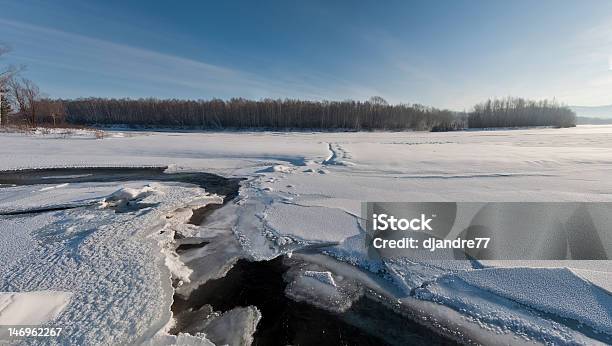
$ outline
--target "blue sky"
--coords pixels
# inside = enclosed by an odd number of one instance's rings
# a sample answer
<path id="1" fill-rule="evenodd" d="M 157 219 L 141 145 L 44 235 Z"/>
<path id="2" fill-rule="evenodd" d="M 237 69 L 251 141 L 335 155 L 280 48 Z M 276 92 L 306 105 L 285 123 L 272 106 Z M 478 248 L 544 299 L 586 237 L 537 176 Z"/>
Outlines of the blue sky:
<path id="1" fill-rule="evenodd" d="M 378 94 L 393 103 L 417 103 L 463 110 L 488 97 L 521 96 L 532 98 L 555 98 L 567 104 L 578 105 L 612 104 L 612 1 L 523 0 L 505 1 L 185 1 L 176 2 L 134 1 L 0 1 L 0 41 L 9 44 L 14 50 L 0 62 L 26 64 L 25 76 L 37 82 L 45 93 L 52 97 L 105 97 L 220 98 L 243 97 L 251 98 L 362 99 Z"/>

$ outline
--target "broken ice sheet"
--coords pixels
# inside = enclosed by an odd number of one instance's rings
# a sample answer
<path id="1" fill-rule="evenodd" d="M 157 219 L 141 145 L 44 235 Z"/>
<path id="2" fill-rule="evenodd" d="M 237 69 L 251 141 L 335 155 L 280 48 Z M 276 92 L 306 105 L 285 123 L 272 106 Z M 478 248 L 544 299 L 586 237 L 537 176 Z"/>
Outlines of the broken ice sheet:
<path id="1" fill-rule="evenodd" d="M 363 295 L 363 288 L 354 281 L 339 275 L 334 275 L 332 272 L 322 269 L 316 265 L 304 263 L 300 265 L 292 265 L 291 269 L 285 274 L 285 279 L 289 282 L 285 290 L 285 294 L 292 299 L 298 301 L 306 302 L 320 308 L 335 312 L 341 312 L 345 311 L 351 307 L 352 303 Z M 298 262 L 288 258 L 286 262 Z"/>

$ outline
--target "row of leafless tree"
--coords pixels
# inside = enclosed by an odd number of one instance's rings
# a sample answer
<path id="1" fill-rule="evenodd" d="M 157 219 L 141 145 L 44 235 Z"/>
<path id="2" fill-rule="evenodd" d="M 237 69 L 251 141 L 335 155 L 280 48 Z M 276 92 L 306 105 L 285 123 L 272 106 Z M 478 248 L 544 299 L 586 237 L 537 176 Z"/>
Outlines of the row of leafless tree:
<path id="1" fill-rule="evenodd" d="M 576 115 L 572 110 L 553 101 L 534 101 L 517 98 L 493 99 L 476 105 L 469 114 L 459 113 L 418 105 L 389 105 L 383 99 L 376 97 L 364 102 L 356 101 L 314 101 L 266 99 L 257 101 L 236 98 L 229 100 L 214 99 L 210 100 L 111 99 L 93 98 L 70 100 L 55 100 L 39 97 L 39 90 L 30 80 L 12 78 L 8 83 L 8 99 L 15 103 L 17 120 L 32 126 L 39 124 L 118 125 L 160 127 L 191 127 L 207 129 L 243 129 L 248 128 L 271 129 L 306 129 L 401 130 L 412 129 L 416 130 L 449 131 L 467 128 L 547 126 L 568 127 L 576 125 Z"/>
<path id="2" fill-rule="evenodd" d="M 468 114 L 468 127 L 473 128 L 511 127 L 544 126 L 570 127 L 576 125 L 576 114 L 568 107 L 561 105 L 555 101 L 544 100 L 540 101 L 535 101 L 518 98 L 509 97 L 501 99 L 491 99 L 479 104 L 474 107 L 473 111 Z"/>
<path id="3" fill-rule="evenodd" d="M 65 118 L 68 123 L 106 125 L 115 124 L 180 127 L 196 127 L 208 129 L 247 128 L 292 129 L 386 129 L 399 130 L 406 129 L 429 130 L 436 128 L 450 129 L 454 126 L 455 116 L 453 112 L 419 105 L 390 105 L 380 98 L 373 98 L 365 102 L 353 101 L 314 101 L 266 99 L 257 101 L 236 98 L 229 100 L 214 99 L 210 100 L 111 99 L 90 98 L 86 99 L 53 101 L 62 103 L 65 109 Z"/>

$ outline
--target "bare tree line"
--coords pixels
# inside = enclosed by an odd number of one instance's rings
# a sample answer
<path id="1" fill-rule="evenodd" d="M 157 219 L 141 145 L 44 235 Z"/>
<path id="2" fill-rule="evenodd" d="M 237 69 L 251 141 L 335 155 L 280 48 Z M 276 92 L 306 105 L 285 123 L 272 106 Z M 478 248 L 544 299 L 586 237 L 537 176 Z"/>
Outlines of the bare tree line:
<path id="1" fill-rule="evenodd" d="M 220 99 L 191 101 L 187 100 L 132 99 L 105 99 L 97 98 L 48 101 L 62 104 L 53 109 L 65 108 L 65 118 L 69 123 L 93 125 L 107 125 L 120 124 L 140 126 L 196 127 L 208 129 L 245 128 L 297 129 L 410 130 L 446 131 L 467 128 L 546 126 L 567 127 L 576 125 L 576 116 L 572 110 L 553 101 L 545 100 L 535 101 L 518 98 L 491 99 L 477 105 L 467 114 L 413 104 L 389 105 L 384 99 L 376 96 L 367 101 L 314 101 L 266 99 L 258 101 L 236 98 L 226 101 Z M 54 108 L 47 105 L 45 109 Z"/>
<path id="2" fill-rule="evenodd" d="M 22 119 L 29 125 L 44 124 L 67 124 L 96 126 L 123 125 L 130 126 L 217 129 L 295 129 L 400 130 L 448 131 L 473 128 L 547 126 L 568 127 L 576 125 L 576 114 L 569 108 L 547 100 L 535 101 L 518 98 L 493 99 L 476 105 L 470 113 L 462 113 L 414 104 L 390 105 L 380 97 L 374 97 L 367 101 L 308 101 L 289 99 L 265 99 L 257 101 L 238 98 L 227 100 L 215 99 L 211 100 L 143 99 L 115 99 L 93 98 L 67 100 L 40 98 L 38 89 L 31 81 L 14 79 L 9 82 L 9 92 L 16 104 Z"/>
<path id="3" fill-rule="evenodd" d="M 545 100 L 538 101 L 528 100 L 521 98 L 508 97 L 501 99 L 490 99 L 482 103 L 475 105 L 473 111 L 468 114 L 468 128 L 514 127 L 541 126 L 572 127 L 576 125 L 576 114 L 568 107 L 561 105 L 555 101 Z"/>
<path id="4" fill-rule="evenodd" d="M 406 129 L 427 130 L 452 127 L 455 117 L 453 112 L 419 105 L 389 105 L 381 98 L 373 98 L 367 101 L 314 101 L 267 99 L 256 101 L 241 98 L 204 100 L 117 99 L 88 98 L 73 100 L 56 100 L 64 105 L 66 122 L 77 124 L 104 125 L 123 124 L 128 125 L 143 126 L 195 127 L 207 129 L 247 128 L 292 129 L 352 129 L 357 130 L 380 129 L 401 130 Z"/>

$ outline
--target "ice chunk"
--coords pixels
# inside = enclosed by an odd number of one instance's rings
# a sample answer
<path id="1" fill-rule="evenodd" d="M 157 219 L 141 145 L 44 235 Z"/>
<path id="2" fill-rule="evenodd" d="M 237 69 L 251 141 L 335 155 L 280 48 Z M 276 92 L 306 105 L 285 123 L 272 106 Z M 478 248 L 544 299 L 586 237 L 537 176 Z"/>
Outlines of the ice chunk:
<path id="1" fill-rule="evenodd" d="M 204 332 L 209 340 L 213 341 L 216 345 L 223 345 L 236 346 L 249 345 L 252 343 L 254 334 L 258 323 L 262 316 L 259 310 L 252 305 L 247 307 L 238 307 L 226 312 L 221 315 L 211 318 L 204 328 Z"/>
<path id="2" fill-rule="evenodd" d="M 164 334 L 156 335 L 155 337 L 144 342 L 142 345 L 153 346 L 209 346 L 214 346 L 216 345 L 206 338 L 205 334 L 201 333 L 194 335 L 187 334 L 183 333 L 179 333 L 178 335 L 170 335 Z"/>
<path id="3" fill-rule="evenodd" d="M 315 271 L 305 271 L 303 276 L 311 277 L 323 283 L 336 287 L 336 283 L 335 283 L 333 278 L 331 272 L 327 271 L 323 272 Z"/>
<path id="4" fill-rule="evenodd" d="M 258 171 L 258 173 L 275 173 L 273 172 L 288 173 L 290 172 L 294 169 L 290 167 L 285 165 L 275 165 Z"/>
<path id="5" fill-rule="evenodd" d="M 148 185 L 138 189 L 130 188 L 126 187 L 118 190 L 106 198 L 101 202 L 101 208 L 114 208 L 119 211 L 124 211 L 133 207 L 139 201 L 145 198 L 155 192 L 155 190 L 152 186 Z"/>
<path id="6" fill-rule="evenodd" d="M 319 265 L 308 264 L 306 267 L 299 265 L 293 268 L 286 273 L 286 279 L 290 281 L 285 290 L 285 294 L 293 300 L 307 302 L 323 309 L 336 312 L 341 312 L 347 310 L 357 298 L 361 297 L 363 292 L 361 286 L 352 280 L 347 280 L 337 275 L 335 280 L 332 272 L 323 270 Z M 300 262 L 298 260 L 294 263 Z"/>

